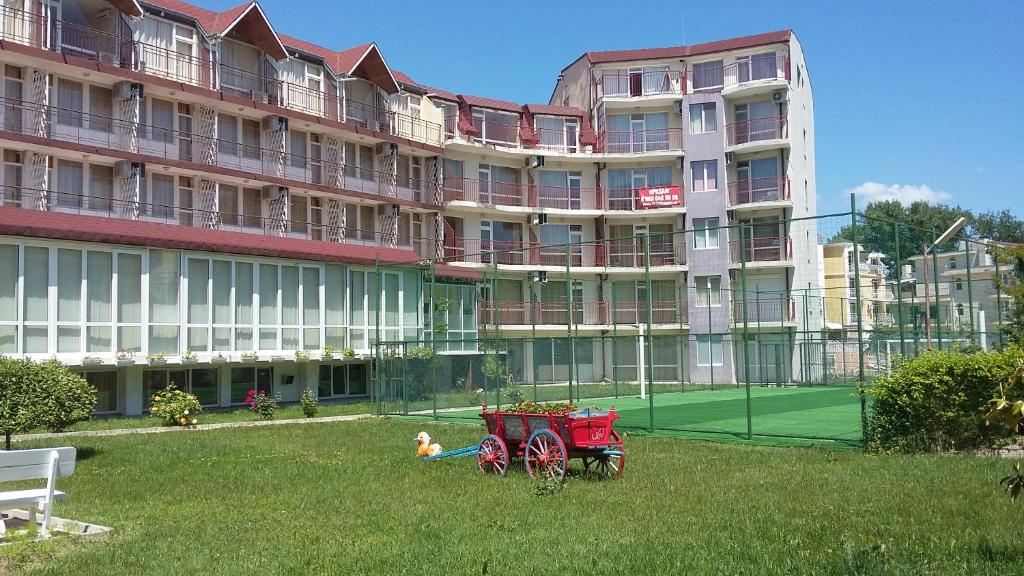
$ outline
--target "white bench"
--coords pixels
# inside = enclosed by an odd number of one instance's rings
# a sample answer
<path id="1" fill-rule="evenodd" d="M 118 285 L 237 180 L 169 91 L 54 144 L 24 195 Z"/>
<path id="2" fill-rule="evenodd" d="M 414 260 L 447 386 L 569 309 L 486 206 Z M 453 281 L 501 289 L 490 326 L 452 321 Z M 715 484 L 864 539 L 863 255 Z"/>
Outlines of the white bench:
<path id="1" fill-rule="evenodd" d="M 33 449 L 13 451 L 0 451 L 0 482 L 46 479 L 46 488 L 0 491 L 0 511 L 24 507 L 28 508 L 30 521 L 35 521 L 35 509 L 41 509 L 44 517 L 39 535 L 44 538 L 48 537 L 53 505 L 54 500 L 64 499 L 66 494 L 55 489 L 55 478 L 72 475 L 75 466 L 76 450 L 73 446 L 60 448 Z M 0 515 L 0 536 L 7 530 Z"/>

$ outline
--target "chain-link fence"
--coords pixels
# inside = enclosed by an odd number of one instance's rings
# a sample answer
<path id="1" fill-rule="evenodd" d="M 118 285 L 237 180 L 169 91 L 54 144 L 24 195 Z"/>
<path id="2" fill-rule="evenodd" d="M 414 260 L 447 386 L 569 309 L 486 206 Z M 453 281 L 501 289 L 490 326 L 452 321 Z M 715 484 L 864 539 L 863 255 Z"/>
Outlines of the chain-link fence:
<path id="1" fill-rule="evenodd" d="M 783 441 L 826 440 L 855 445 L 863 443 L 869 399 L 863 385 L 891 370 L 899 357 L 917 355 L 930 348 L 991 348 L 1004 342 L 999 328 L 1009 310 L 1003 287 L 1014 281 L 1005 262 L 995 257 L 992 243 L 965 239 L 931 247 L 934 234 L 849 213 L 807 218 L 694 219 L 685 231 L 666 225 L 606 225 L 610 237 L 587 239 L 578 236 L 559 243 L 483 240 L 473 253 L 464 245 L 446 245 L 444 256 L 402 271 L 378 270 L 382 278 L 418 271 L 419 302 L 413 315 L 420 329 L 415 338 L 407 328 L 395 339 L 388 291 L 380 290 L 382 321 L 375 338 L 377 365 L 374 398 L 378 412 L 478 421 L 479 406 L 501 407 L 524 400 L 569 402 L 617 408 L 622 428 L 676 434 L 771 439 Z M 461 271 L 458 282 L 437 273 L 439 266 Z"/>

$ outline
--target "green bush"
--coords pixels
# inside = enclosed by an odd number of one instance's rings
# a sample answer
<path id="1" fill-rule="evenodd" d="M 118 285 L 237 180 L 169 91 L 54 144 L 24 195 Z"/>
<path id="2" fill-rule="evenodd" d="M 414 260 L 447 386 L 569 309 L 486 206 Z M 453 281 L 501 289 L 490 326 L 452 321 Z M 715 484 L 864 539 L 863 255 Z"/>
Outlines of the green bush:
<path id="1" fill-rule="evenodd" d="M 877 450 L 910 452 L 921 451 L 966 450 L 990 445 L 997 440 L 1012 435 L 1012 430 L 1001 424 L 986 425 L 985 418 L 989 401 L 1000 392 L 1000 384 L 1005 382 L 1024 355 L 1022 348 L 1010 348 L 997 352 L 982 352 L 971 354 L 932 351 L 913 359 L 899 361 L 891 375 L 880 377 L 866 390 L 873 400 L 868 424 L 870 447 Z"/>
<path id="2" fill-rule="evenodd" d="M 312 418 L 316 416 L 320 408 L 318 399 L 316 394 L 311 388 L 305 388 L 300 397 L 301 410 L 306 418 Z"/>
<path id="3" fill-rule="evenodd" d="M 63 431 L 76 422 L 88 419 L 96 405 L 96 390 L 82 377 L 72 372 L 58 362 L 51 361 L 38 364 L 26 359 L 13 359 L 0 357 L 0 431 L 5 435 L 6 449 L 10 450 L 10 442 L 12 434 L 23 433 L 40 426 L 52 431 Z"/>

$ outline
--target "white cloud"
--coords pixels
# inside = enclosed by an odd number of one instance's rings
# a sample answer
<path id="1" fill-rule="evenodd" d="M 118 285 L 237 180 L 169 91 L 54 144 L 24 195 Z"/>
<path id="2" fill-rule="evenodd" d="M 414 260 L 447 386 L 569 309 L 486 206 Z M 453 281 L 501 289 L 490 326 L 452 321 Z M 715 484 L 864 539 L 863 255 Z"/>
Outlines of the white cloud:
<path id="1" fill-rule="evenodd" d="M 934 190 L 926 185 L 885 184 L 869 181 L 850 189 L 845 190 L 843 194 L 847 195 L 852 192 L 866 202 L 896 200 L 905 205 L 921 200 L 931 203 L 947 202 L 953 198 L 952 194 L 939 190 Z"/>

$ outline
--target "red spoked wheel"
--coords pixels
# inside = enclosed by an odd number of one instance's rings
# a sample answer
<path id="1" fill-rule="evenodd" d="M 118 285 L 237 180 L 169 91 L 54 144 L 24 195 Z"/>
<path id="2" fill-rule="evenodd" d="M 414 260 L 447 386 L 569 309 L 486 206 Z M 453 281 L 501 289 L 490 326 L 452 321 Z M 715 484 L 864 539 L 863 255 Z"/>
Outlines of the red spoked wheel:
<path id="1" fill-rule="evenodd" d="M 478 466 L 482 473 L 489 474 L 504 475 L 507 469 L 509 460 L 508 451 L 505 443 L 500 437 L 493 435 L 487 435 L 481 441 L 478 447 L 477 454 Z"/>
<path id="2" fill-rule="evenodd" d="M 532 478 L 539 474 L 557 480 L 563 479 L 566 471 L 568 455 L 564 443 L 555 433 L 548 429 L 542 429 L 534 432 L 528 439 L 524 458 L 528 475 Z"/>

